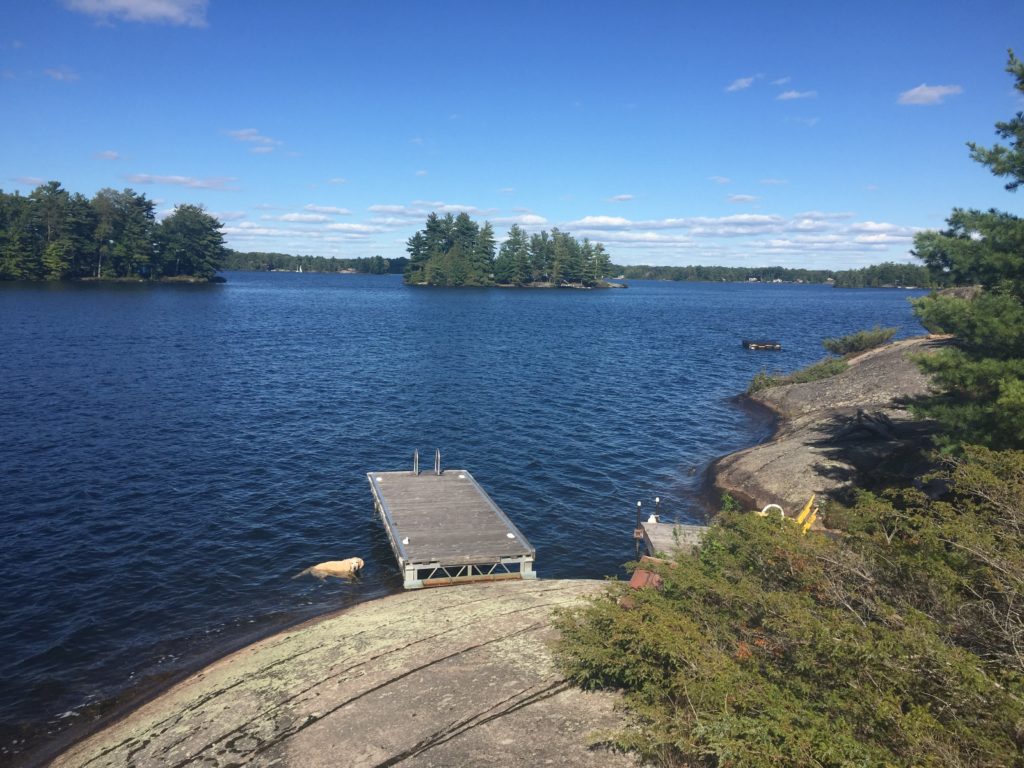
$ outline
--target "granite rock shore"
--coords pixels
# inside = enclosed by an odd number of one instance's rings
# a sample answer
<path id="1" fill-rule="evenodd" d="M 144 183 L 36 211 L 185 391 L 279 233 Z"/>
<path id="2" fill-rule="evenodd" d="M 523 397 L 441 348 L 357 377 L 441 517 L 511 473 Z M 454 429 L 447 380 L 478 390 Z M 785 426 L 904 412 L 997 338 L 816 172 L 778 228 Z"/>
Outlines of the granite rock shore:
<path id="1" fill-rule="evenodd" d="M 212 664 L 111 725 L 70 748 L 51 764 L 60 768 L 114 766 L 373 766 L 475 766 L 488 764 L 622 767 L 637 765 L 635 757 L 589 745 L 594 731 L 619 729 L 624 722 L 615 694 L 585 692 L 570 686 L 557 671 L 551 658 L 551 612 L 560 606 L 573 605 L 602 590 L 604 582 L 591 580 L 539 580 L 480 584 L 406 592 L 371 601 L 265 639 Z"/>
<path id="2" fill-rule="evenodd" d="M 913 399 L 930 394 L 929 377 L 918 368 L 913 357 L 933 351 L 950 342 L 947 338 L 930 336 L 901 340 L 851 358 L 847 370 L 832 377 L 813 382 L 772 387 L 749 396 L 750 400 L 774 413 L 776 421 L 774 434 L 768 441 L 717 460 L 708 472 L 715 491 L 729 494 L 745 507 L 760 509 L 769 503 L 780 504 L 788 514 L 800 510 L 813 493 L 820 499 L 842 495 L 855 485 L 879 478 L 912 476 L 922 465 L 922 449 L 928 446 L 933 426 L 913 418 L 908 407 Z"/>

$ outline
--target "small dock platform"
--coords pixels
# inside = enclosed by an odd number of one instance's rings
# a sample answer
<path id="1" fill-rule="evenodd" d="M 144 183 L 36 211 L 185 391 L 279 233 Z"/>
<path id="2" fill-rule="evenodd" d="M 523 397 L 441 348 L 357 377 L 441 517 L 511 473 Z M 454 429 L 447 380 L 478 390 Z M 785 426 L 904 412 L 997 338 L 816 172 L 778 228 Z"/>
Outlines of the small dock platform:
<path id="1" fill-rule="evenodd" d="M 673 554 L 678 551 L 690 554 L 700 545 L 708 527 L 703 525 L 663 523 L 659 522 L 642 522 L 643 542 L 646 549 L 652 557 L 657 557 L 661 554 Z"/>
<path id="2" fill-rule="evenodd" d="M 438 452 L 433 473 L 420 473 L 416 454 L 413 471 L 380 471 L 367 473 L 375 506 L 403 575 L 405 589 L 439 586 L 478 581 L 537 578 L 533 568 L 535 549 L 468 471 L 463 469 L 441 469 Z"/>

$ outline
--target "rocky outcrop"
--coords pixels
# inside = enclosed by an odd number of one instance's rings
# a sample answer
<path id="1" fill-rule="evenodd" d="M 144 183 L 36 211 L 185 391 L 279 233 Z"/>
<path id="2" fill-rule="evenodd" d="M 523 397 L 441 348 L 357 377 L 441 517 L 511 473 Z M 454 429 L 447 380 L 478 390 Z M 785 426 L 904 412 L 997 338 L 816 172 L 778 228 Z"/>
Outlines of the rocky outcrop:
<path id="1" fill-rule="evenodd" d="M 217 662 L 60 756 L 54 766 L 303 766 L 460 766 L 483 765 L 636 766 L 634 757 L 587 745 L 591 732 L 622 727 L 622 716 L 613 710 L 615 694 L 585 692 L 570 686 L 555 669 L 550 654 L 552 609 L 576 603 L 604 588 L 604 582 L 555 580 L 480 584 L 407 592 L 360 605 L 269 638 Z"/>
<path id="2" fill-rule="evenodd" d="M 948 342 L 945 338 L 921 337 L 893 343 L 852 358 L 846 372 L 815 382 L 779 386 L 758 392 L 752 399 L 777 414 L 776 432 L 770 441 L 719 459 L 709 471 L 716 491 L 728 493 L 749 508 L 760 508 L 769 503 L 780 504 L 788 513 L 798 511 L 812 494 L 832 496 L 869 479 L 911 474 L 920 464 L 922 447 L 927 445 L 931 425 L 912 419 L 907 406 L 909 400 L 929 393 L 929 381 L 910 357 L 929 352 Z"/>

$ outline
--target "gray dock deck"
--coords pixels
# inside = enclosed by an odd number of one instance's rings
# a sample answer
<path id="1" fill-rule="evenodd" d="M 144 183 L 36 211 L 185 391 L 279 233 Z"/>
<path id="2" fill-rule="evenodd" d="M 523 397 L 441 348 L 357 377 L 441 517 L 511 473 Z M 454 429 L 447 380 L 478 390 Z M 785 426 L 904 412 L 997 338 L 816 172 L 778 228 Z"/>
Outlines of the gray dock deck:
<path id="1" fill-rule="evenodd" d="M 533 567 L 536 551 L 467 470 L 449 469 L 431 474 L 406 471 L 368 472 L 376 510 L 382 521 L 403 576 L 405 589 L 453 584 L 470 581 L 535 578 Z"/>
<path id="2" fill-rule="evenodd" d="M 651 556 L 656 557 L 661 553 L 666 554 L 673 554 L 677 551 L 682 551 L 688 554 L 693 552 L 702 542 L 704 534 L 707 530 L 707 526 L 690 524 L 678 524 L 655 522 L 642 522 L 643 538 L 644 545 Z"/>

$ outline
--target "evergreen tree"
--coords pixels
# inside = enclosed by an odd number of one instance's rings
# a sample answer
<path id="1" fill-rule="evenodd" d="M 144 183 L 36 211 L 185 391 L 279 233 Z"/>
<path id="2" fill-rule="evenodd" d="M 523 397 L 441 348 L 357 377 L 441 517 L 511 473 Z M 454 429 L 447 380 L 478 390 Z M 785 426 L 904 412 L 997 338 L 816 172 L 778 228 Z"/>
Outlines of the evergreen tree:
<path id="1" fill-rule="evenodd" d="M 525 234 L 518 224 L 513 224 L 508 233 L 507 238 L 500 248 L 499 256 L 495 262 L 494 269 L 496 281 L 502 284 L 523 285 L 530 281 L 528 246 L 527 239 Z"/>
<path id="2" fill-rule="evenodd" d="M 472 250 L 471 269 L 475 281 L 482 285 L 489 285 L 493 283 L 493 276 L 496 244 L 492 226 L 489 222 L 485 222 L 476 235 Z"/>
<path id="3" fill-rule="evenodd" d="M 221 268 L 226 252 L 223 244 L 222 223 L 199 206 L 186 204 L 177 206 L 172 214 L 163 220 L 158 229 L 157 237 L 163 257 L 165 273 L 172 276 L 187 275 L 209 279 Z"/>
<path id="4" fill-rule="evenodd" d="M 917 301 L 915 311 L 927 329 L 955 334 L 957 345 L 920 360 L 923 368 L 934 374 L 934 380 L 944 393 L 920 404 L 919 411 L 942 425 L 947 446 L 973 442 L 996 448 L 1016 448 L 1024 445 L 1024 219 L 1004 212 L 954 209 L 945 231 L 919 233 L 915 238 L 915 253 L 939 279 L 981 285 L 981 294 L 972 299 L 936 294 Z M 971 155 L 997 175 L 1012 177 L 1006 188 L 1014 191 L 1024 180 L 1024 117 L 1018 115 L 1012 122 L 996 124 L 1000 136 L 1014 139 L 1011 147 L 999 146 L 984 150 L 971 143 Z M 1016 89 L 1024 93 L 1024 65 L 1010 52 L 1007 70 L 1016 77 Z"/>
<path id="5" fill-rule="evenodd" d="M 531 282 L 540 282 L 548 279 L 551 268 L 551 255 L 550 250 L 551 242 L 546 231 L 542 231 L 531 236 L 528 251 L 531 276 Z"/>
<path id="6" fill-rule="evenodd" d="M 554 229 L 550 237 L 545 231 L 534 235 L 529 239 L 518 225 L 512 226 L 496 260 L 495 239 L 492 226 L 487 221 L 480 227 L 464 212 L 455 217 L 448 213 L 443 219 L 432 213 L 428 216 L 425 228 L 412 236 L 406 243 L 410 261 L 405 273 L 406 283 L 453 286 L 486 286 L 494 283 L 520 285 L 546 281 L 590 285 L 598 281 L 587 276 L 596 269 L 592 263 L 599 249 L 606 265 L 607 259 L 602 247 L 587 244 L 588 256 L 579 242 L 569 234 Z"/>
<path id="7" fill-rule="evenodd" d="M 128 277 L 138 275 L 149 277 L 159 273 L 159 266 L 152 263 L 157 255 L 154 251 L 155 204 L 144 195 L 127 188 L 122 191 L 106 188 L 96 193 L 91 203 L 97 219 L 94 235 L 96 246 L 95 277 L 101 278 L 107 276 Z"/>
<path id="8" fill-rule="evenodd" d="M 34 256 L 32 227 L 31 204 L 29 200 L 17 193 L 12 195 L 0 193 L 0 279 L 9 280 L 32 279 L 36 277 L 32 272 L 31 265 Z"/>

